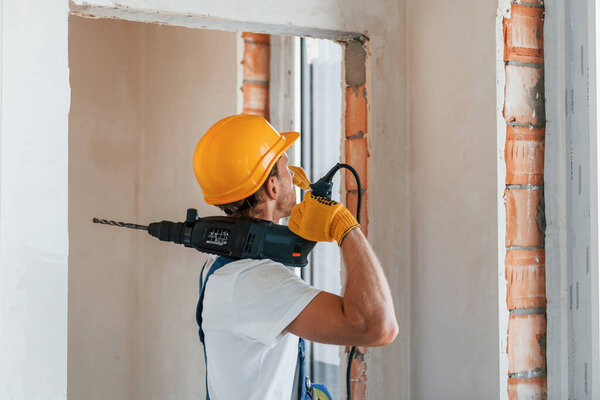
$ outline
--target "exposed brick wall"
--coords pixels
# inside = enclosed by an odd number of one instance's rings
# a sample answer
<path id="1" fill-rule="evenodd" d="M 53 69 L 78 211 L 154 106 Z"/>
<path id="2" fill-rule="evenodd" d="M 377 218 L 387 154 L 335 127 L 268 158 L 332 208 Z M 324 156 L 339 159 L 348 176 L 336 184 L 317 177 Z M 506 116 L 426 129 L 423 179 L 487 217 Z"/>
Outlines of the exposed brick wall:
<path id="1" fill-rule="evenodd" d="M 269 108 L 269 90 L 270 68 L 270 35 L 245 32 L 242 35 L 244 42 L 243 71 L 243 113 L 263 116 L 268 120 L 270 119 Z"/>
<path id="2" fill-rule="evenodd" d="M 505 75 L 505 101 L 503 113 L 507 125 L 505 149 L 506 175 L 504 196 L 506 209 L 505 270 L 507 285 L 507 306 L 509 313 L 507 345 L 508 365 L 508 396 L 510 400 L 547 399 L 546 358 L 546 304 L 544 235 L 545 225 L 543 196 L 544 170 L 544 137 L 545 131 L 543 33 L 544 10 L 542 1 L 532 0 L 525 3 L 511 2 L 510 17 L 503 20 Z"/>
<path id="3" fill-rule="evenodd" d="M 367 237 L 369 217 L 367 211 L 368 197 L 368 164 L 369 155 L 368 114 L 368 104 L 366 74 L 366 49 L 364 44 L 358 40 L 345 43 L 344 50 L 345 84 L 346 89 L 344 102 L 345 106 L 344 119 L 345 162 L 354 167 L 360 176 L 362 189 L 361 226 L 363 232 Z M 352 400 L 365 400 L 367 384 L 367 348 L 359 347 L 352 365 L 351 377 Z M 358 189 L 354 178 L 351 173 L 345 172 L 346 205 L 353 213 L 357 209 Z"/>
<path id="4" fill-rule="evenodd" d="M 368 192 L 368 158 L 370 157 L 369 148 L 367 121 L 368 109 L 366 83 L 356 84 L 347 82 L 345 96 L 345 162 L 354 167 L 360 176 L 362 189 L 361 225 L 364 235 L 368 236 L 368 224 L 369 220 L 367 210 Z M 352 174 L 345 170 L 346 203 L 352 212 L 356 211 L 358 192 L 358 188 L 355 180 Z M 352 68 L 357 68 L 353 64 Z"/>

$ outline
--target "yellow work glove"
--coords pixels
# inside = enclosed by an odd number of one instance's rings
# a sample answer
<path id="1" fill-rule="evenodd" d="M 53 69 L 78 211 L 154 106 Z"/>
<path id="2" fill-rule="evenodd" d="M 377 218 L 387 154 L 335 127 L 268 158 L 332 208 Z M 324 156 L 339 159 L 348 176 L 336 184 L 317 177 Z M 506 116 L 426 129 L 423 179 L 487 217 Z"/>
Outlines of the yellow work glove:
<path id="1" fill-rule="evenodd" d="M 304 190 L 309 190 L 310 188 L 310 182 L 306 175 L 305 171 L 300 167 L 294 166 L 288 166 L 288 167 L 294 174 L 293 180 L 293 184 Z"/>
<path id="2" fill-rule="evenodd" d="M 326 241 L 330 242 L 335 239 L 340 245 L 347 234 L 353 229 L 360 226 L 354 217 L 344 205 L 324 197 L 313 195 L 312 191 L 308 191 L 305 195 L 304 200 L 293 208 L 288 225 L 290 230 L 296 234 L 308 240 L 315 241 Z"/>

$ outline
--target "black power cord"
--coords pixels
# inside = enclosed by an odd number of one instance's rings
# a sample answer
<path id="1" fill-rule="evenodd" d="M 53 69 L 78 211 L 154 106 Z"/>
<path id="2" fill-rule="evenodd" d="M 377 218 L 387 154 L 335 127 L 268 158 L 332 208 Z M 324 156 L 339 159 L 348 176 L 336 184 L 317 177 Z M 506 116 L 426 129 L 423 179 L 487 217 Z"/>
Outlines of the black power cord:
<path id="1" fill-rule="evenodd" d="M 356 180 L 356 184 L 358 191 L 358 197 L 356 203 L 356 220 L 360 225 L 360 213 L 362 202 L 362 187 L 360 183 L 360 178 L 357 171 L 348 164 L 340 164 L 340 167 L 345 168 L 350 171 Z M 352 400 L 352 392 L 350 382 L 352 370 L 352 361 L 356 355 L 356 346 L 352 346 L 352 350 L 350 350 L 350 354 L 348 356 L 348 366 L 346 369 L 346 393 L 348 400 Z"/>
<path id="2" fill-rule="evenodd" d="M 358 223 L 360 223 L 360 219 L 362 199 L 362 189 L 361 185 L 360 178 L 357 172 L 354 168 L 347 164 L 337 164 L 342 168 L 348 169 L 354 176 L 357 184 L 357 205 L 356 218 Z M 346 383 L 347 399 L 350 400 L 352 399 L 351 386 L 351 368 L 353 360 L 356 354 L 357 350 L 356 346 L 353 346 L 349 354 L 348 358 L 346 376 Z"/>

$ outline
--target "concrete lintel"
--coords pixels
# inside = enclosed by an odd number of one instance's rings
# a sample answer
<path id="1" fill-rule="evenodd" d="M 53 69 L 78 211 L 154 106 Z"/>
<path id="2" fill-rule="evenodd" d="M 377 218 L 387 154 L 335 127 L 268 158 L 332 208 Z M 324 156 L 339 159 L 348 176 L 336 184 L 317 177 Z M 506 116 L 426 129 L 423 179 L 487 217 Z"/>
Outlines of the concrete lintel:
<path id="1" fill-rule="evenodd" d="M 367 50 L 365 47 L 364 41 L 357 38 L 357 40 L 352 40 L 347 42 L 345 48 L 344 60 L 345 68 L 345 78 L 346 86 L 353 87 L 358 87 L 366 83 L 366 68 Z"/>
<path id="2" fill-rule="evenodd" d="M 107 6 L 91 5 L 84 2 L 78 4 L 70 0 L 69 7 L 71 14 L 92 18 L 112 18 L 139 22 L 163 24 L 191 28 L 210 29 L 228 31 L 245 31 L 259 33 L 300 36 L 342 41 L 352 41 L 357 40 L 364 42 L 367 37 L 362 33 L 340 31 L 307 27 L 249 22 L 212 16 L 207 14 L 179 13 L 160 10 L 152 10 L 123 6 L 117 3 L 113 6 Z"/>

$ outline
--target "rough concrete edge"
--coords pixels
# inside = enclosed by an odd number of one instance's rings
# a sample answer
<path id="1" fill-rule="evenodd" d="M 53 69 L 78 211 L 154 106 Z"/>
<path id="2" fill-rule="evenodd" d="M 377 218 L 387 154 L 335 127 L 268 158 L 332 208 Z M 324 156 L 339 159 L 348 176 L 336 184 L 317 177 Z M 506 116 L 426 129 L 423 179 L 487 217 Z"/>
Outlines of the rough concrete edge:
<path id="1" fill-rule="evenodd" d="M 345 146 L 346 136 L 345 120 L 346 100 L 346 70 L 345 66 L 346 50 L 345 43 L 339 43 L 342 49 L 341 76 L 341 84 L 340 88 L 342 97 L 341 106 L 341 121 L 340 144 L 340 160 L 346 160 Z M 348 353 L 346 350 L 346 346 L 340 346 L 339 351 L 340 363 L 339 374 L 340 386 L 339 391 L 341 398 L 347 398 L 346 383 L 346 372 L 348 360 Z M 340 260 L 340 284 L 343 291 L 346 281 L 346 268 L 342 257 Z M 345 203 L 344 195 L 346 191 L 345 179 L 340 178 L 340 199 Z"/>
<path id="2" fill-rule="evenodd" d="M 367 94 L 367 145 L 369 156 L 367 159 L 367 182 L 371 177 L 371 160 L 372 142 L 368 137 L 371 132 L 372 126 L 371 115 L 371 74 L 372 70 L 371 65 L 371 55 L 370 42 L 367 36 L 348 40 L 343 38 L 336 40 L 342 47 L 342 63 L 341 85 L 342 95 L 341 126 L 342 128 L 340 146 L 340 159 L 346 161 L 345 145 L 348 140 L 346 136 L 346 126 L 345 122 L 346 110 L 346 88 L 353 85 L 357 86 L 365 84 Z M 376 367 L 378 382 L 382 383 L 381 362 L 379 357 L 370 355 L 373 349 L 369 349 L 364 356 L 364 361 L 367 367 L 367 375 L 365 393 L 366 399 L 370 398 L 369 388 L 373 389 L 373 385 L 370 383 L 372 376 L 369 372 Z M 346 347 L 342 346 L 340 349 L 340 361 L 345 359 L 345 363 L 340 363 L 340 379 L 341 385 L 340 392 L 343 398 L 347 398 L 346 383 L 346 378 L 348 355 L 346 351 Z M 354 74 L 349 78 L 347 72 L 347 66 L 358 63 L 365 65 L 365 73 L 363 77 L 357 81 L 353 78 Z M 358 59 L 352 54 L 352 58 L 348 60 L 348 47 L 357 45 L 361 46 L 364 51 L 364 58 Z M 345 268 L 340 268 L 342 288 L 345 284 L 346 277 Z M 340 188 L 341 194 L 346 194 L 345 179 L 341 179 Z M 367 217 L 372 211 L 369 203 L 367 200 Z M 345 196 L 340 195 L 340 198 L 345 202 Z M 375 398 L 380 398 L 381 394 L 377 393 Z M 357 53 L 353 49 L 352 53 Z M 346 81 L 350 79 L 351 83 Z"/>
<path id="3" fill-rule="evenodd" d="M 505 83 L 504 45 L 503 28 L 503 19 L 510 16 L 510 0 L 499 0 L 496 18 L 496 84 L 497 138 L 497 198 L 498 246 L 497 250 L 498 260 L 497 278 L 498 282 L 498 341 L 499 345 L 498 354 L 499 390 L 498 399 L 503 400 L 508 400 L 508 368 L 507 339 L 509 312 L 506 304 L 507 284 L 505 277 L 505 250 L 506 212 L 504 202 L 504 195 L 506 172 L 506 167 L 504 153 L 506 137 L 506 122 L 503 116 Z"/>
<path id="4" fill-rule="evenodd" d="M 565 87 L 564 70 L 564 25 L 563 0 L 546 0 L 545 5 L 544 38 L 545 83 L 547 115 L 551 116 L 547 121 L 545 139 L 544 183 L 545 211 L 547 223 L 546 234 L 546 285 L 547 307 L 547 392 L 550 399 L 568 399 L 568 353 L 567 270 L 567 254 L 565 246 L 567 242 L 566 181 L 566 137 L 559 132 L 565 132 L 565 101 L 563 93 Z"/>
<path id="5" fill-rule="evenodd" d="M 365 58 L 364 62 L 365 66 L 365 83 L 367 107 L 367 148 L 368 152 L 367 163 L 367 182 L 372 182 L 372 173 L 373 129 L 371 105 L 372 103 L 372 87 L 373 87 L 371 79 L 372 70 L 371 63 L 371 43 L 369 40 L 363 41 L 362 41 L 365 51 Z M 371 205 L 372 202 L 367 201 L 367 216 L 372 216 L 373 211 Z M 367 229 L 369 225 L 367 220 Z M 344 96 L 345 98 L 345 91 Z"/>
<path id="6" fill-rule="evenodd" d="M 243 109 L 243 93 L 242 89 L 243 85 L 243 71 L 244 45 L 244 39 L 242 38 L 243 32 L 241 31 L 236 33 L 236 90 L 235 94 L 236 100 L 236 113 L 238 114 L 242 113 Z"/>
<path id="7" fill-rule="evenodd" d="M 79 3 L 69 0 L 69 8 L 71 14 L 92 18 L 109 18 L 148 23 L 153 23 L 194 28 L 234 31 L 246 31 L 258 33 L 303 36 L 334 40 L 350 40 L 357 39 L 362 41 L 367 40 L 365 34 L 307 27 L 300 27 L 289 24 L 282 25 L 258 23 L 227 19 L 206 14 L 180 13 L 169 11 L 138 8 L 133 8 L 115 3 L 115 6 L 98 6 L 89 4 L 84 1 Z"/>
<path id="8" fill-rule="evenodd" d="M 372 167 L 374 126 L 372 119 L 372 102 L 373 98 L 372 83 L 372 40 L 362 41 L 365 52 L 365 83 L 367 103 L 367 145 L 369 157 L 367 159 L 367 181 L 371 183 L 371 187 L 373 187 L 373 183 Z M 380 399 L 384 398 L 383 387 L 384 389 L 381 353 L 381 348 L 370 348 L 365 359 L 367 366 L 367 378 L 365 395 L 367 399 Z M 370 196 L 367 205 L 367 216 L 372 219 L 373 211 L 372 206 L 373 200 Z"/>

